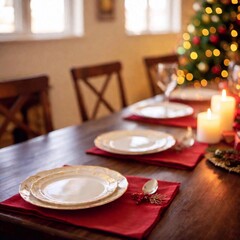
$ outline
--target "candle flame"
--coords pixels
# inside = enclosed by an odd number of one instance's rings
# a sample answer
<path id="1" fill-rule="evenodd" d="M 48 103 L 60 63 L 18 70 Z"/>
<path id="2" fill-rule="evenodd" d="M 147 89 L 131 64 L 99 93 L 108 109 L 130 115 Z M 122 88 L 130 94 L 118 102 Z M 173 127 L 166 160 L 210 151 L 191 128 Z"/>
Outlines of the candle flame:
<path id="1" fill-rule="evenodd" d="M 207 118 L 210 119 L 211 119 L 212 115 L 212 113 L 210 109 L 211 108 L 208 108 L 207 113 Z"/>
<path id="2" fill-rule="evenodd" d="M 225 100 L 226 98 L 226 89 L 223 89 L 222 92 L 222 100 Z"/>

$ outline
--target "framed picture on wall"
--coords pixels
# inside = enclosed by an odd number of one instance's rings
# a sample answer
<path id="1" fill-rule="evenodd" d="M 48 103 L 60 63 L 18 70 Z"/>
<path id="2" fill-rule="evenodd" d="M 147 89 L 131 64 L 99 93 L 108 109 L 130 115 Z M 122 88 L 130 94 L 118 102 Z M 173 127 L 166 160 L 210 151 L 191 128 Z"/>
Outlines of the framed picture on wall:
<path id="1" fill-rule="evenodd" d="M 97 16 L 99 20 L 105 21 L 109 20 L 113 20 L 115 16 L 115 0 L 97 0 Z"/>

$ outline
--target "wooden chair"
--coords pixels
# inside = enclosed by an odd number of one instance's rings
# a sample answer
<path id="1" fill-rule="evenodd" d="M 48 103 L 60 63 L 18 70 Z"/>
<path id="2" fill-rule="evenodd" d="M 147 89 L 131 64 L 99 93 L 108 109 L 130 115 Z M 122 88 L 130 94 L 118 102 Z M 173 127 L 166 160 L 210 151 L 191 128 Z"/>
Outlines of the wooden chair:
<path id="1" fill-rule="evenodd" d="M 156 69 L 157 64 L 162 63 L 178 63 L 178 55 L 176 54 L 171 54 L 167 55 L 150 57 L 146 57 L 143 59 L 145 65 L 147 76 L 151 90 L 152 97 L 160 93 L 160 89 L 157 87 L 156 82 L 156 75 L 157 67 Z"/>
<path id="2" fill-rule="evenodd" d="M 43 111 L 44 125 L 46 133 L 47 133 L 53 130 L 53 128 L 48 92 L 49 86 L 48 84 L 49 80 L 47 76 L 43 75 L 39 76 L 35 76 L 30 78 L 9 80 L 4 81 L 0 81 L 0 115 L 3 115 L 4 120 L 0 128 L 0 141 L 3 136 L 6 132 L 7 128 L 10 123 L 14 124 L 15 128 L 13 133 L 14 137 L 14 144 L 30 138 L 38 136 L 44 134 L 37 130 L 32 128 L 28 123 L 28 119 L 27 115 L 28 109 L 34 105 L 39 104 Z M 18 118 L 19 113 L 21 113 L 23 117 Z"/>
<path id="3" fill-rule="evenodd" d="M 117 111 L 112 105 L 108 99 L 104 98 L 104 94 L 111 80 L 116 76 L 115 80 L 117 80 L 118 86 L 118 91 L 120 98 L 121 106 L 122 108 L 127 106 L 122 77 L 121 74 L 122 66 L 120 62 L 114 62 L 110 63 L 106 63 L 92 66 L 76 67 L 71 69 L 71 73 L 73 81 L 78 103 L 79 110 L 82 120 L 83 121 L 87 121 L 96 118 L 100 107 L 102 103 L 110 113 Z M 92 114 L 88 113 L 85 101 L 84 100 L 82 88 L 82 83 L 86 86 L 97 96 L 97 100 L 91 113 Z M 96 88 L 93 82 L 100 81 L 99 77 L 103 77 L 103 82 L 100 90 Z"/>

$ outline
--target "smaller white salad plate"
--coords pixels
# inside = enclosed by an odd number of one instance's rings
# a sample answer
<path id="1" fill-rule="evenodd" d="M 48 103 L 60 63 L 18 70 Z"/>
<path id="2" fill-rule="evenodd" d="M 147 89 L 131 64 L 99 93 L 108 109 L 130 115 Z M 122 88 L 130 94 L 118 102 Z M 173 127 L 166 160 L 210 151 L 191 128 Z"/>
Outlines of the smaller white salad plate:
<path id="1" fill-rule="evenodd" d="M 175 144 L 175 140 L 173 136 L 169 134 L 163 132 L 151 130 L 141 130 L 135 129 L 137 130 L 118 130 L 105 133 L 100 135 L 94 140 L 95 146 L 105 151 L 118 154 L 131 155 L 138 155 L 154 153 L 158 152 L 163 151 L 171 147 Z"/>

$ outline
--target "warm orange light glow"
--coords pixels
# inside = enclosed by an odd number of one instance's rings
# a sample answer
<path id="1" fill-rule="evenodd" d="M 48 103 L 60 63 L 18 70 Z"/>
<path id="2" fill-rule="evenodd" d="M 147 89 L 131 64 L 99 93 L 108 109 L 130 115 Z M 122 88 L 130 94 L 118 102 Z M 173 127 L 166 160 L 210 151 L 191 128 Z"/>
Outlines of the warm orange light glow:
<path id="1" fill-rule="evenodd" d="M 188 81 L 192 81 L 193 79 L 193 74 L 192 73 L 188 73 L 186 74 L 186 78 Z"/>
<path id="2" fill-rule="evenodd" d="M 221 72 L 221 76 L 224 78 L 227 78 L 228 76 L 228 71 L 224 70 Z"/>
<path id="3" fill-rule="evenodd" d="M 184 41 L 183 46 L 185 49 L 190 49 L 191 47 L 191 43 L 188 41 Z"/>
<path id="4" fill-rule="evenodd" d="M 217 14 L 222 14 L 222 9 L 219 7 L 218 6 L 215 10 Z"/>
<path id="5" fill-rule="evenodd" d="M 226 89 L 223 89 L 222 92 L 222 100 L 226 100 Z"/>
<path id="6" fill-rule="evenodd" d="M 201 81 L 201 85 L 204 87 L 205 87 L 209 84 L 208 83 L 206 79 L 202 79 Z"/>
<path id="7" fill-rule="evenodd" d="M 230 47 L 231 51 L 233 51 L 233 52 L 237 51 L 238 47 L 238 43 L 235 42 L 231 44 Z"/>
<path id="8" fill-rule="evenodd" d="M 190 40 L 190 34 L 188 33 L 184 33 L 183 35 L 183 39 L 187 41 Z"/>
<path id="9" fill-rule="evenodd" d="M 203 28 L 202 33 L 204 36 L 208 36 L 209 34 L 209 33 L 208 29 L 204 29 Z"/>
<path id="10" fill-rule="evenodd" d="M 210 108 L 208 108 L 207 113 L 207 119 L 209 119 L 209 121 L 212 117 L 212 113 Z"/>
<path id="11" fill-rule="evenodd" d="M 237 37 L 238 35 L 238 33 L 234 28 L 231 32 L 231 36 L 233 37 Z"/>
<path id="12" fill-rule="evenodd" d="M 198 58 L 198 54 L 195 52 L 191 52 L 190 57 L 191 59 L 196 60 Z"/>
<path id="13" fill-rule="evenodd" d="M 211 14 L 212 12 L 212 8 L 211 7 L 207 7 L 206 9 L 205 7 L 205 11 L 207 14 Z"/>
<path id="14" fill-rule="evenodd" d="M 221 53 L 219 49 L 214 49 L 213 51 L 213 55 L 217 57 L 218 57 Z"/>
<path id="15" fill-rule="evenodd" d="M 183 76 L 178 76 L 177 81 L 178 84 L 181 85 L 184 83 L 185 79 Z"/>
<path id="16" fill-rule="evenodd" d="M 206 50 L 205 54 L 207 57 L 211 57 L 212 55 L 212 51 L 208 49 L 209 50 Z"/>
<path id="17" fill-rule="evenodd" d="M 227 66 L 229 66 L 230 60 L 229 59 L 225 59 L 224 61 L 224 65 Z"/>

